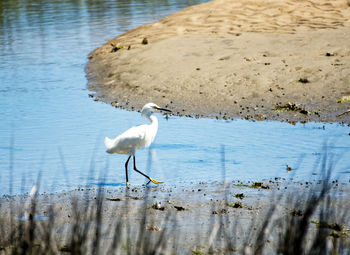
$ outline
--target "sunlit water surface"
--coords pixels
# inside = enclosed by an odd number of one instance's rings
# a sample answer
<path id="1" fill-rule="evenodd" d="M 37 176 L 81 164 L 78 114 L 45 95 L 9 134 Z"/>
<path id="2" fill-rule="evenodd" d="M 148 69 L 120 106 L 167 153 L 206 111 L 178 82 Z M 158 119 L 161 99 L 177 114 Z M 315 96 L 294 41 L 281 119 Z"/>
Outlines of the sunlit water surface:
<path id="1" fill-rule="evenodd" d="M 50 1 L 0 0 L 0 194 L 14 194 L 28 192 L 40 173 L 41 191 L 53 192 L 73 189 L 82 184 L 116 186 L 125 184 L 124 165 L 126 155 L 107 155 L 103 143 L 104 136 L 113 137 L 131 126 L 145 122 L 138 113 L 118 110 L 106 104 L 94 102 L 88 95 L 84 70 L 88 53 L 109 39 L 129 29 L 157 20 L 186 6 L 199 3 L 204 0 L 140 1 L 98 1 L 70 0 Z M 251 122 L 240 120 L 228 122 L 208 119 L 195 119 L 172 117 L 167 120 L 160 115 L 159 132 L 156 140 L 150 149 L 142 149 L 137 153 L 138 168 L 169 184 L 222 181 L 224 168 L 226 180 L 240 180 L 244 181 L 278 177 L 303 180 L 314 177 L 317 172 L 315 164 L 323 154 L 322 145 L 328 140 L 328 149 L 337 161 L 333 176 L 347 182 L 350 178 L 350 143 L 349 128 L 336 124 L 311 124 L 293 126 L 285 123 L 271 122 Z M 140 185 L 146 182 L 142 176 L 130 171 L 130 183 Z M 286 164 L 294 169 L 290 172 L 286 172 Z"/>

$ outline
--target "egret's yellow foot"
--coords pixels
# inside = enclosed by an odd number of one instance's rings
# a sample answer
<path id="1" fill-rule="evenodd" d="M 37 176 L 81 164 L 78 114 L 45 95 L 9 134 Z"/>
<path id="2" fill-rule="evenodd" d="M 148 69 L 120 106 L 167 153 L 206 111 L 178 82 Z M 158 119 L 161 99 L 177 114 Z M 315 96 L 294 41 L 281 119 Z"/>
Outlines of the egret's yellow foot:
<path id="1" fill-rule="evenodd" d="M 164 183 L 161 181 L 157 181 L 151 178 L 150 177 L 150 181 L 156 184 Z"/>
<path id="2" fill-rule="evenodd" d="M 128 189 L 129 187 L 129 182 L 126 182 L 126 185 Z"/>

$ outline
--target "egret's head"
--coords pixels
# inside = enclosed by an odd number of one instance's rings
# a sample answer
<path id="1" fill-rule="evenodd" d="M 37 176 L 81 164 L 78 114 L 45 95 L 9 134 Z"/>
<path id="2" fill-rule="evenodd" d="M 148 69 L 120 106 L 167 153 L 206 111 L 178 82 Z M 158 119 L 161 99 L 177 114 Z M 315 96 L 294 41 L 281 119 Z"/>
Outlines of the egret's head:
<path id="1" fill-rule="evenodd" d="M 157 105 L 153 103 L 146 103 L 148 104 L 144 105 L 141 111 L 141 115 L 144 116 L 149 116 L 157 110 L 171 112 L 170 110 L 163 108 L 161 108 Z"/>

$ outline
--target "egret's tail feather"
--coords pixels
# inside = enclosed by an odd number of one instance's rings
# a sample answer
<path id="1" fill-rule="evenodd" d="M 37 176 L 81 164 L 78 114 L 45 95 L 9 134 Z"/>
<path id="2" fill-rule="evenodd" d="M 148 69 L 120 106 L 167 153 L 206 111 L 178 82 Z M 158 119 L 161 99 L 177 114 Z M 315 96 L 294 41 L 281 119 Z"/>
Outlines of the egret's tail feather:
<path id="1" fill-rule="evenodd" d="M 107 137 L 105 137 L 104 143 L 108 151 L 113 145 L 113 140 Z"/>

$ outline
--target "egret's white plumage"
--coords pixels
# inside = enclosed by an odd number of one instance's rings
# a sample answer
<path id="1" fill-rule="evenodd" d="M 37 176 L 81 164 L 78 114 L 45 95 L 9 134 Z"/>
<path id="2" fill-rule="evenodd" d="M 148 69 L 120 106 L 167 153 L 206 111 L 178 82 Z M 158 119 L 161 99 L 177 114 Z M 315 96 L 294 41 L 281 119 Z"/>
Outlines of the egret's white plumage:
<path id="1" fill-rule="evenodd" d="M 157 132 L 158 126 L 158 121 L 155 116 L 151 116 L 151 122 L 148 126 L 147 124 L 133 127 L 127 130 L 123 133 L 114 139 L 111 139 L 107 137 L 105 139 L 105 144 L 108 153 L 113 153 L 134 155 L 135 151 L 145 146 L 146 147 L 150 146 L 154 140 Z"/>
<path id="2" fill-rule="evenodd" d="M 148 120 L 149 120 L 150 124 L 146 124 L 138 126 L 133 127 L 127 130 L 123 133 L 114 139 L 111 139 L 105 136 L 105 145 L 107 149 L 107 153 L 114 154 L 112 153 L 124 154 L 128 154 L 129 157 L 125 165 L 126 171 L 126 182 L 128 187 L 127 165 L 132 155 L 134 158 L 134 170 L 138 172 L 143 175 L 151 181 L 155 183 L 161 183 L 154 180 L 136 169 L 135 163 L 135 151 L 143 147 L 149 147 L 154 140 L 157 133 L 158 127 L 158 119 L 152 115 L 156 110 L 170 111 L 171 110 L 164 109 L 153 103 L 147 103 L 142 109 L 140 114 Z"/>

